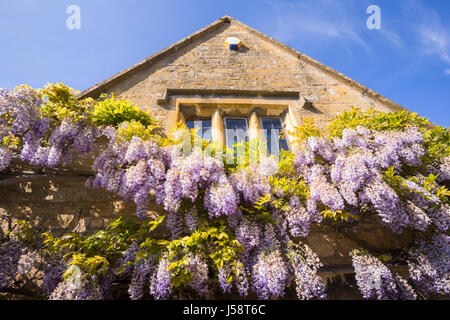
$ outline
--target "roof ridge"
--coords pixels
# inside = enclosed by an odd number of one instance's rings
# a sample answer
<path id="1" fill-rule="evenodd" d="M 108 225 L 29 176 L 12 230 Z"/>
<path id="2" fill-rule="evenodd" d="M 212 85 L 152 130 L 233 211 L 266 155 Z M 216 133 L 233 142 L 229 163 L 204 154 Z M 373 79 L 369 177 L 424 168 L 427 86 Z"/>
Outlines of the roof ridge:
<path id="1" fill-rule="evenodd" d="M 257 30 L 226 14 L 208 25 L 165 48 L 144 59 L 128 68 L 121 71 L 103 81 L 96 84 L 85 90 L 78 95 L 79 99 L 93 94 L 102 87 L 130 73 L 138 71 L 143 66 L 158 58 L 168 52 L 189 42 L 203 34 L 215 28 L 224 23 L 233 21 L 243 27 L 275 45 L 289 52 L 304 62 L 327 73 L 336 79 L 359 90 L 363 96 L 368 96 L 373 99 L 377 100 L 395 110 L 406 110 L 405 108 L 380 94 L 356 81 L 336 70 L 306 55 L 271 37 Z"/>

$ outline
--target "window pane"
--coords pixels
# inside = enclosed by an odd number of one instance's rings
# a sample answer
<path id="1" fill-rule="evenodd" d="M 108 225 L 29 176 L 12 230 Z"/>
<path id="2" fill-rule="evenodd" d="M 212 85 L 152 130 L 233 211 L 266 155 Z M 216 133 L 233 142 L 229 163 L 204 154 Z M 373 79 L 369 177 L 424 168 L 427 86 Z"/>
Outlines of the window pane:
<path id="1" fill-rule="evenodd" d="M 262 118 L 261 122 L 262 122 L 263 135 L 267 144 L 267 149 L 269 154 L 275 155 L 279 155 L 280 150 L 284 150 L 289 151 L 288 144 L 285 138 L 281 136 L 282 126 L 281 119 L 277 118 Z"/>
<path id="2" fill-rule="evenodd" d="M 199 135 L 202 139 L 210 141 L 212 141 L 212 137 L 211 120 L 194 120 L 190 121 L 186 121 L 186 126 L 190 129 L 198 128 L 197 135 Z"/>
<path id="3" fill-rule="evenodd" d="M 226 143 L 229 148 L 233 148 L 234 144 L 242 142 L 248 142 L 248 135 L 247 118 L 226 118 Z"/>

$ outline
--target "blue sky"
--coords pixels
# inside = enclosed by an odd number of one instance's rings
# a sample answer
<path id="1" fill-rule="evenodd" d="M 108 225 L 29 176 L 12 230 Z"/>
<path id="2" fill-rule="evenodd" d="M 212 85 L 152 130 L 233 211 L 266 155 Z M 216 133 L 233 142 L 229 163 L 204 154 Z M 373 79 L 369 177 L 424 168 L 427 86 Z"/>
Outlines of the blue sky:
<path id="1" fill-rule="evenodd" d="M 0 0 L 0 87 L 10 88 L 25 83 L 35 87 L 42 87 L 49 82 L 62 82 L 79 90 L 83 90 L 128 67 L 227 14 L 258 30 L 267 34 L 341 72 L 413 111 L 429 118 L 435 123 L 445 126 L 450 126 L 450 1 L 444 0 L 272 0 L 249 1 L 173 0 L 157 1 L 135 0 Z M 74 3 L 81 8 L 81 30 L 69 30 L 66 26 L 66 8 Z M 366 26 L 367 15 L 366 10 L 369 5 L 378 5 L 381 9 L 381 30 L 369 30 Z"/>

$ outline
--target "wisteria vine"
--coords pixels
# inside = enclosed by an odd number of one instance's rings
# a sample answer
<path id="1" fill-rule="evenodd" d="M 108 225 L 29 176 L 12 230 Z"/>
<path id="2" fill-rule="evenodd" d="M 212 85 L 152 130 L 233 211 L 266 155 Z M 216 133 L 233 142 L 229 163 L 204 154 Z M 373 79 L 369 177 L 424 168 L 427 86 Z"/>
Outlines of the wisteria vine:
<path id="1" fill-rule="evenodd" d="M 57 101 L 25 85 L 11 91 L 0 89 L 0 172 L 22 161 L 34 167 L 53 168 L 71 163 L 72 155 L 90 153 L 100 138 L 108 141 L 93 165 L 93 176 L 86 181 L 86 187 L 106 190 L 136 204 L 136 213 L 141 222 L 133 224 L 120 219 L 101 234 L 107 241 L 122 240 L 113 251 L 110 246 L 101 254 L 88 252 L 82 244 L 100 241 L 94 236 L 71 236 L 58 238 L 48 234 L 32 238 L 21 228 L 0 233 L 0 291 L 18 284 L 20 277 L 42 269 L 42 293 L 51 299 L 110 299 L 112 283 L 118 279 L 130 279 L 128 294 L 131 299 L 169 299 L 185 295 L 205 298 L 210 290 L 210 274 L 215 273 L 221 292 L 247 297 L 253 294 L 260 299 L 282 299 L 290 287 L 295 288 L 298 299 L 322 299 L 326 297 L 326 284 L 319 274 L 322 263 L 305 241 L 313 224 L 321 224 L 328 216 L 354 223 L 366 214 L 377 214 L 381 223 L 397 234 L 412 228 L 421 240 L 405 256 L 409 272 L 409 280 L 401 277 L 374 255 L 363 250 L 351 252 L 357 285 L 365 299 L 415 299 L 435 294 L 448 295 L 450 291 L 449 264 L 449 238 L 446 234 L 450 221 L 449 192 L 446 188 L 450 175 L 448 133 L 444 128 L 444 154 L 429 144 L 429 132 L 413 121 L 405 121 L 405 127 L 392 129 L 382 127 L 376 118 L 340 128 L 336 134 L 337 120 L 329 135 L 309 134 L 300 139 L 308 130 L 299 127 L 293 135 L 299 137 L 295 152 L 286 152 L 280 161 L 268 156 L 262 156 L 257 163 L 228 166 L 220 154 L 208 155 L 200 148 L 186 154 L 177 141 L 154 135 L 152 129 L 134 121 L 110 122 L 102 118 L 99 125 L 88 109 L 96 107 L 93 101 L 78 102 L 74 97 Z M 152 200 L 163 206 L 166 214 L 161 219 L 148 221 L 147 211 Z M 157 239 L 152 237 L 153 230 L 162 228 L 163 220 L 171 235 L 170 239 Z"/>

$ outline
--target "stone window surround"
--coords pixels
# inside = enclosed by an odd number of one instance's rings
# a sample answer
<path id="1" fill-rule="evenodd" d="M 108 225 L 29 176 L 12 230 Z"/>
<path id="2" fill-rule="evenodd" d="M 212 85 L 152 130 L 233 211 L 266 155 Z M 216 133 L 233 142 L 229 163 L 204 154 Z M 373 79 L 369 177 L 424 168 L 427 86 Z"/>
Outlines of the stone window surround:
<path id="1" fill-rule="evenodd" d="M 292 143 L 292 137 L 287 133 L 301 124 L 299 112 L 306 102 L 298 92 L 282 91 L 221 90 L 205 89 L 167 89 L 166 93 L 164 98 L 157 101 L 159 105 L 163 105 L 172 115 L 169 127 L 173 127 L 178 122 L 184 122 L 188 120 L 198 120 L 211 119 L 212 123 L 212 140 L 225 146 L 225 117 L 242 117 L 247 118 L 249 129 L 249 138 L 263 140 L 261 121 L 261 117 L 281 118 L 288 143 Z"/>

